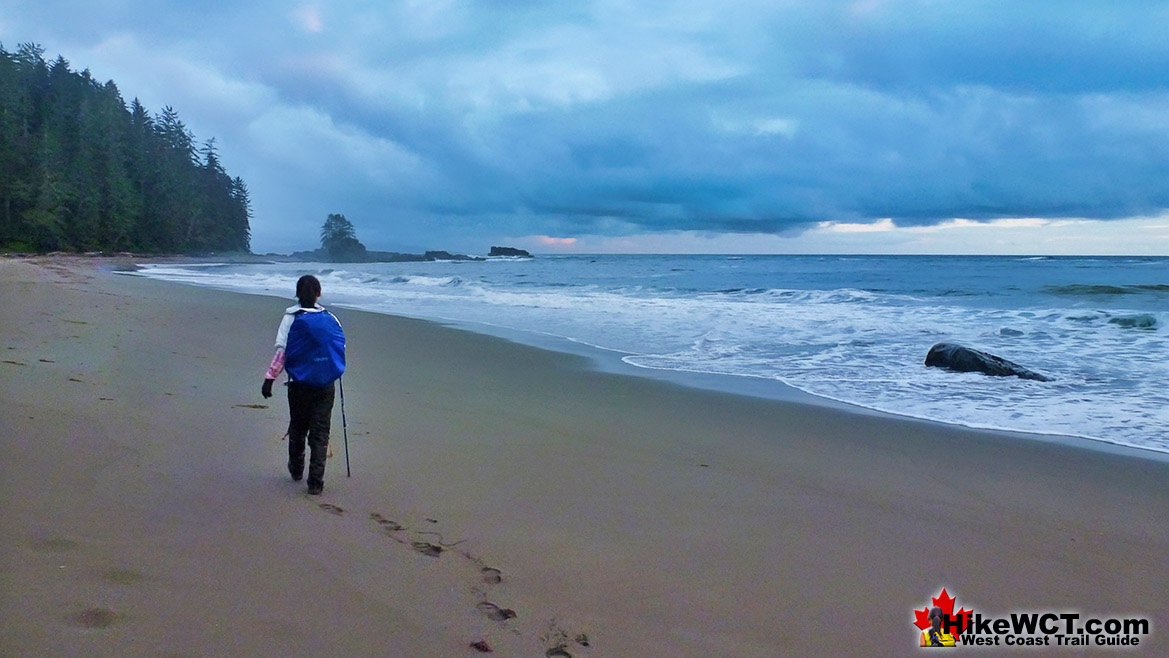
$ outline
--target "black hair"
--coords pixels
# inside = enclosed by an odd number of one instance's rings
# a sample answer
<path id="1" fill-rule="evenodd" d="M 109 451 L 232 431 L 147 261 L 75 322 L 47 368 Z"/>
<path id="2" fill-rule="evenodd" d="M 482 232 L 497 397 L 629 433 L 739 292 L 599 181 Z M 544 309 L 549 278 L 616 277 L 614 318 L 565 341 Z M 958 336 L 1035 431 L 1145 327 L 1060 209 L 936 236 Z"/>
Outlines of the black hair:
<path id="1" fill-rule="evenodd" d="M 303 275 L 297 282 L 296 289 L 296 293 L 300 306 L 304 308 L 313 308 L 317 300 L 321 295 L 322 288 L 318 279 L 312 275 Z"/>

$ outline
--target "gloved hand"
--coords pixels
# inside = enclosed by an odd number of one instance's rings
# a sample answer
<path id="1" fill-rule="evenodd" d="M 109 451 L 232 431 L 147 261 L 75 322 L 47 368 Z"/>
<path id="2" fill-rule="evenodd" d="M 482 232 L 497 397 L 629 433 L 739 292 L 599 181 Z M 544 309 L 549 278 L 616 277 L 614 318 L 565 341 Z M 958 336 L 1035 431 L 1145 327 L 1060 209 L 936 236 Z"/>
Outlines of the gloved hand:
<path id="1" fill-rule="evenodd" d="M 261 389 L 261 393 L 264 398 L 268 398 L 272 397 L 272 388 L 274 380 L 272 379 L 265 379 Z"/>

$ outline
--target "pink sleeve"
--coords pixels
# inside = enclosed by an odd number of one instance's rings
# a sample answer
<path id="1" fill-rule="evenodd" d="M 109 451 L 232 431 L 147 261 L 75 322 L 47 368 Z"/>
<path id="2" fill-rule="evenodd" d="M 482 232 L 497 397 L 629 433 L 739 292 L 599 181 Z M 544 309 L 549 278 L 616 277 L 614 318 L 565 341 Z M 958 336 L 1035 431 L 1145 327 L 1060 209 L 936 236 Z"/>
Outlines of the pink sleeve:
<path id="1" fill-rule="evenodd" d="M 285 358 L 285 351 L 281 348 L 277 348 L 272 360 L 265 375 L 265 379 L 276 379 L 281 373 L 283 371 Z"/>

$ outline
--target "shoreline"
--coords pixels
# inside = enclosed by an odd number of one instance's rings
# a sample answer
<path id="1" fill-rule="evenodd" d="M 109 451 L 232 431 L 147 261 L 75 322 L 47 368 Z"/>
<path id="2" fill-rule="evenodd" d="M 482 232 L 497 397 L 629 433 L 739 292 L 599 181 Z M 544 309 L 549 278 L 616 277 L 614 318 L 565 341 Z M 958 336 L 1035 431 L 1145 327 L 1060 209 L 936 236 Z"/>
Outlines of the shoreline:
<path id="1" fill-rule="evenodd" d="M 622 358 L 631 354 L 582 342 L 567 337 L 473 321 L 463 321 L 446 318 L 417 316 L 364 309 L 350 303 L 337 303 L 336 307 L 351 312 L 369 313 L 432 323 L 438 326 L 499 338 L 516 344 L 560 354 L 585 357 L 598 372 L 651 379 L 707 391 L 822 407 L 848 413 L 893 418 L 942 426 L 1014 436 L 1021 440 L 1039 441 L 1075 448 L 1169 463 L 1169 450 L 1161 450 L 1090 436 L 1014 429 L 987 425 L 975 425 L 941 420 L 881 409 L 813 393 L 779 380 L 753 376 L 654 368 L 625 363 Z M 173 284 L 208 288 L 231 294 L 241 294 L 286 299 L 282 296 L 168 281 Z M 120 271 L 123 275 L 151 278 L 133 271 Z"/>
<path id="2" fill-rule="evenodd" d="M 10 456 L 0 483 L 5 502 L 0 542 L 8 555 L 0 596 L 0 649 L 18 655 L 284 655 L 317 651 L 428 656 L 476 656 L 469 643 L 485 640 L 501 655 L 542 655 L 563 641 L 571 656 L 821 655 L 846 646 L 892 656 L 917 646 L 912 614 L 945 586 L 959 604 L 994 614 L 1043 609 L 1151 616 L 1154 631 L 1139 647 L 1152 655 L 1165 646 L 1162 596 L 1169 584 L 1159 558 L 1169 552 L 1169 467 L 1158 461 L 922 421 L 716 392 L 596 369 L 588 360 L 420 320 L 346 310 L 351 362 L 345 390 L 353 478 L 345 478 L 338 410 L 324 496 L 310 499 L 284 472 L 282 400 L 261 400 L 257 391 L 284 300 L 118 275 L 82 263 L 0 264 L 5 278 L 0 398 L 10 411 L 0 422 Z M 413 551 L 412 542 L 450 544 L 437 558 Z M 517 611 L 513 619 L 491 620 L 484 603 Z M 485 582 L 482 567 L 500 569 L 501 583 Z"/>
<path id="3" fill-rule="evenodd" d="M 1162 445 L 1152 425 L 1137 423 L 1138 430 L 1128 431 L 1125 416 L 1110 415 L 1104 401 L 1087 394 L 1081 402 L 1096 399 L 1098 423 L 1061 422 L 1058 415 L 1050 416 L 1047 423 L 1038 423 L 1024 411 L 1019 422 L 995 412 L 973 414 L 953 411 L 962 408 L 964 404 L 950 405 L 935 393 L 925 394 L 924 399 L 934 398 L 935 408 L 902 411 L 896 408 L 898 404 L 870 404 L 860 395 L 838 395 L 810 390 L 798 383 L 748 374 L 728 374 L 653 367 L 626 362 L 640 355 L 591 344 L 575 338 L 522 328 L 512 328 L 484 321 L 455 319 L 432 313 L 403 314 L 394 309 L 382 310 L 367 300 L 357 296 L 355 303 L 334 299 L 337 307 L 420 319 L 562 353 L 580 355 L 590 358 L 599 369 L 617 374 L 629 374 L 711 390 L 830 407 L 862 414 L 872 413 L 972 429 L 1013 434 L 1023 439 L 1058 442 L 1077 447 L 1144 456 L 1157 460 L 1169 458 L 1169 447 Z M 1035 392 L 1023 401 L 1042 407 L 1044 392 Z M 1148 403 L 1140 409 L 1125 409 L 1137 422 L 1147 413 Z M 252 294 L 271 294 L 223 286 L 224 291 Z M 987 381 L 985 394 L 993 394 L 1000 384 Z M 920 377 L 909 363 L 898 368 L 911 370 L 910 377 Z M 879 391 L 870 390 L 872 401 L 880 398 Z M 938 381 L 932 385 L 950 387 L 949 383 Z M 1002 386 L 1009 390 L 1012 382 L 1003 382 Z"/>

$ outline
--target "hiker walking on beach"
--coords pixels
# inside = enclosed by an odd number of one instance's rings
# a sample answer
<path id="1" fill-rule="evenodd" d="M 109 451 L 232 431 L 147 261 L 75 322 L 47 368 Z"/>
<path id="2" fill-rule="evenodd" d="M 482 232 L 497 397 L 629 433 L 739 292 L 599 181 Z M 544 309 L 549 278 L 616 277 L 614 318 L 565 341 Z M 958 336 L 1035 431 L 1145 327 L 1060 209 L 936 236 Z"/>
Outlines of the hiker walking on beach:
<path id="1" fill-rule="evenodd" d="M 332 412 L 335 394 L 334 383 L 345 370 L 345 340 L 343 331 L 335 316 L 316 303 L 322 294 L 320 281 L 310 274 L 298 279 L 296 290 L 298 304 L 286 309 L 277 333 L 275 354 L 265 375 L 261 391 L 264 398 L 271 398 L 273 381 L 286 369 L 289 377 L 287 385 L 290 416 L 288 431 L 289 446 L 288 471 L 295 482 L 303 477 L 306 437 L 310 454 L 306 490 L 311 496 L 322 493 Z"/>

